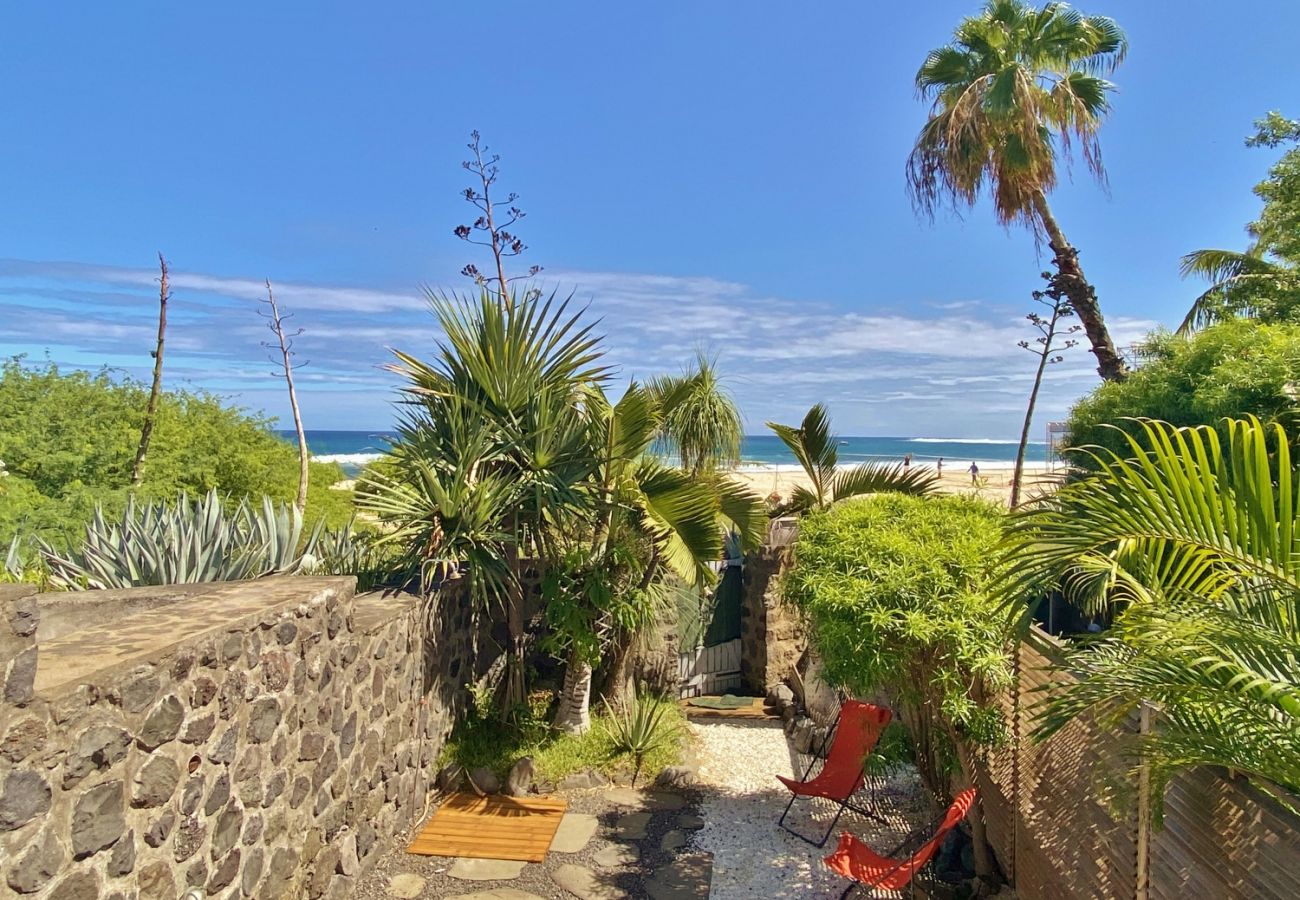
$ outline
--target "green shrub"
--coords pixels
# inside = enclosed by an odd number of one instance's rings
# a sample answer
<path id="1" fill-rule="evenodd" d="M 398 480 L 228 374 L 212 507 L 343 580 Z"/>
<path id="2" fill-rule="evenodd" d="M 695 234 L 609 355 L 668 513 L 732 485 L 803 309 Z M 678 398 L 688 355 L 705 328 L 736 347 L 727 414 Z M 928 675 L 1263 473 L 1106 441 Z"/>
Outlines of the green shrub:
<path id="1" fill-rule="evenodd" d="M 553 696 L 547 692 L 538 692 L 531 697 L 529 708 L 510 722 L 502 722 L 489 697 L 475 703 L 476 708 L 459 721 L 441 756 L 442 764 L 456 763 L 467 770 L 484 765 L 503 777 L 518 757 L 532 756 L 538 778 L 557 782 L 570 774 L 588 769 L 599 771 L 611 776 L 626 776 L 637 770 L 637 762 L 633 753 L 620 746 L 610 714 L 593 714 L 591 729 L 582 734 L 561 733 L 550 726 L 548 712 Z M 662 734 L 672 736 L 647 750 L 641 762 L 640 771 L 655 773 L 682 760 L 685 735 L 685 717 L 678 704 L 670 700 L 644 701 L 661 716 Z"/>
<path id="2" fill-rule="evenodd" d="M 966 745 L 991 745 L 1003 740 L 1004 724 L 995 702 L 996 693 L 1010 682 L 1009 632 L 986 590 L 1004 516 L 992 506 L 971 498 L 951 496 L 928 498 L 882 495 L 868 499 L 844 502 L 803 519 L 792 565 L 783 578 L 782 593 L 805 614 L 828 681 L 852 694 L 866 697 L 885 696 L 907 726 L 922 774 L 938 794 L 947 792 L 946 776 L 954 767 L 953 749 L 960 753 Z"/>
<path id="3" fill-rule="evenodd" d="M 1164 333 L 1155 334 L 1148 343 L 1149 358 L 1123 382 L 1105 382 L 1075 405 L 1069 420 L 1072 447 L 1095 445 L 1120 453 L 1128 453 L 1128 442 L 1107 424 L 1121 424 L 1126 417 L 1158 419 L 1177 426 L 1212 425 L 1221 428 L 1223 418 L 1254 415 L 1267 423 L 1291 417 L 1297 409 L 1297 381 L 1300 377 L 1300 325 L 1262 322 L 1242 319 L 1224 322 L 1188 337 Z M 1087 467 L 1091 462 L 1082 454 L 1075 454 L 1076 462 Z"/>
<path id="4" fill-rule="evenodd" d="M 63 371 L 51 363 L 29 365 L 17 357 L 0 364 L 0 456 L 8 475 L 0 479 L 0 542 L 7 544 L 16 532 L 58 542 L 78 533 L 100 504 L 111 519 L 125 511 L 131 470 L 148 396 L 146 386 L 108 372 Z M 213 394 L 168 390 L 162 394 L 139 495 L 139 499 L 174 501 L 182 492 L 199 497 L 213 490 L 230 499 L 292 501 L 296 495 L 298 468 L 296 447 L 270 431 L 274 420 L 228 405 Z M 352 517 L 352 492 L 331 489 L 344 475 L 337 464 L 312 462 L 306 522 L 341 526 Z"/>

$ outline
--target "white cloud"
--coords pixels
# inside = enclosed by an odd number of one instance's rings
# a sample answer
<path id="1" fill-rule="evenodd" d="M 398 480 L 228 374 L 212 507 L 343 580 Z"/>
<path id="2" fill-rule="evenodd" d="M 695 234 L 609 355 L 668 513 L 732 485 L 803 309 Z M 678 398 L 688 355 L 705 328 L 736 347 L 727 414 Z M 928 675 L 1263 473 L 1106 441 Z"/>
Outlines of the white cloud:
<path id="1" fill-rule="evenodd" d="M 627 378 L 681 370 L 699 350 L 715 354 L 754 431 L 767 419 L 794 420 L 814 402 L 828 401 L 841 433 L 930 434 L 1000 437 L 1016 433 L 1034 362 L 1015 342 L 1033 336 L 1019 308 L 972 299 L 927 299 L 904 311 L 872 309 L 868 297 L 856 309 L 764 296 L 741 284 L 712 278 L 548 270 L 545 292 L 559 285 L 589 317 L 599 318 L 609 361 Z M 394 379 L 378 368 L 389 359 L 388 347 L 431 356 L 439 333 L 420 290 L 380 290 L 362 286 L 275 282 L 276 293 L 306 331 L 298 339 L 299 359 L 312 361 L 298 376 L 301 390 L 319 428 L 382 428 L 390 418 Z M 0 341 L 5 352 L 51 347 L 57 358 L 84 365 L 126 354 L 140 360 L 142 347 L 151 347 L 156 309 L 155 271 L 74 263 L 0 260 L 0 308 L 15 314 L 0 317 Z M 283 417 L 283 399 L 269 380 L 261 324 L 251 317 L 251 302 L 265 296 L 261 279 L 173 271 L 173 296 L 202 295 L 202 302 L 179 303 L 169 334 L 169 376 L 228 393 Z M 1082 345 L 1047 371 L 1041 401 L 1043 419 L 1062 416 L 1072 400 L 1096 384 L 1093 359 Z M 1109 322 L 1117 344 L 1132 343 L 1157 324 L 1148 320 L 1118 317 Z"/>

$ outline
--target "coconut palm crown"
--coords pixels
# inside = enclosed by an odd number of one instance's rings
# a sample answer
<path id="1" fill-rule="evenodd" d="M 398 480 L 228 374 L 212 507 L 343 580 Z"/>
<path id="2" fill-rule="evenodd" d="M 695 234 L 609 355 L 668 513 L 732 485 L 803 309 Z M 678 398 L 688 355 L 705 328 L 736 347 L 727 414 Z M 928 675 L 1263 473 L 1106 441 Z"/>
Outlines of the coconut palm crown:
<path id="1" fill-rule="evenodd" d="M 1122 378 L 1126 370 L 1113 345 L 1091 289 L 1078 265 L 1076 250 L 1068 243 L 1046 200 L 1058 180 L 1057 161 L 1077 148 L 1096 178 L 1105 181 L 1097 130 L 1108 114 L 1114 86 L 1103 77 L 1122 62 L 1128 45 L 1123 32 L 1111 18 L 1085 15 L 1063 3 L 1050 3 L 1040 9 L 1018 0 L 989 0 L 981 14 L 962 21 L 949 44 L 930 52 L 916 75 L 916 90 L 933 105 L 907 162 L 908 187 L 919 210 L 932 217 L 941 206 L 970 207 L 987 188 L 1000 224 L 1018 223 L 1047 238 L 1098 360 L 1099 372 L 1107 379 Z"/>

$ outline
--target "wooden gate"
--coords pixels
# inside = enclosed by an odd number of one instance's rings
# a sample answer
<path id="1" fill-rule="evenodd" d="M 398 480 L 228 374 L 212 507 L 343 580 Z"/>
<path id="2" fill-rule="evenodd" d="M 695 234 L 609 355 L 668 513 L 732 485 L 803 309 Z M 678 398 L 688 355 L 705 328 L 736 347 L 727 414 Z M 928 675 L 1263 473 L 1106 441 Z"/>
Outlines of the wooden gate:
<path id="1" fill-rule="evenodd" d="M 722 572 L 714 596 L 702 604 L 698 622 L 685 633 L 695 646 L 681 651 L 679 655 L 678 676 L 681 697 L 686 697 L 733 692 L 742 686 L 741 665 L 740 613 L 744 588 L 740 560 L 720 565 Z"/>

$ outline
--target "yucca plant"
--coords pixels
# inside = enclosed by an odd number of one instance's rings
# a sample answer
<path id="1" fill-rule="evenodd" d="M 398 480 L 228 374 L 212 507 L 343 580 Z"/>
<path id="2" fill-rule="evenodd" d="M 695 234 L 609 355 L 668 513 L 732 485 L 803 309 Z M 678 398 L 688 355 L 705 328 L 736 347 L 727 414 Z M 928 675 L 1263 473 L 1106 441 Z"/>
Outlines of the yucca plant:
<path id="1" fill-rule="evenodd" d="M 634 759 L 633 786 L 639 776 L 645 757 L 675 737 L 678 732 L 677 726 L 664 720 L 669 707 L 667 701 L 649 696 L 643 695 L 635 699 L 614 704 L 606 703 L 614 753 L 630 753 Z"/>
<path id="2" fill-rule="evenodd" d="M 214 490 L 201 500 L 192 502 L 184 493 L 173 505 L 165 502 L 138 504 L 131 498 L 119 521 L 109 522 L 98 507 L 81 541 L 64 552 L 43 541 L 38 546 L 53 585 L 69 589 L 102 589 L 135 586 L 244 580 L 274 574 L 298 574 L 305 560 L 312 559 L 321 531 L 320 524 L 306 536 L 302 516 L 294 507 L 264 498 L 259 509 L 244 500 L 233 510 L 226 509 Z"/>

